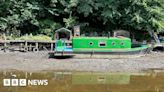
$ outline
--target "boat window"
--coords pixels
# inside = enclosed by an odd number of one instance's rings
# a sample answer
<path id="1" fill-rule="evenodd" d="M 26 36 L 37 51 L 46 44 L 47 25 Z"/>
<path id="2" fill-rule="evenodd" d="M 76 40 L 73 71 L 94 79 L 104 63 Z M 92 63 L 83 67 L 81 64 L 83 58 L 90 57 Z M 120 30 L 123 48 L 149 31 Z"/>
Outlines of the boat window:
<path id="1" fill-rule="evenodd" d="M 101 47 L 105 47 L 106 46 L 106 42 L 99 42 L 99 46 Z"/>
<path id="2" fill-rule="evenodd" d="M 89 45 L 92 46 L 93 46 L 93 42 L 89 42 Z"/>
<path id="3" fill-rule="evenodd" d="M 112 42 L 112 46 L 115 46 L 115 42 Z"/>
<path id="4" fill-rule="evenodd" d="M 124 42 L 120 42 L 122 43 L 119 45 L 124 46 L 125 45 Z"/>

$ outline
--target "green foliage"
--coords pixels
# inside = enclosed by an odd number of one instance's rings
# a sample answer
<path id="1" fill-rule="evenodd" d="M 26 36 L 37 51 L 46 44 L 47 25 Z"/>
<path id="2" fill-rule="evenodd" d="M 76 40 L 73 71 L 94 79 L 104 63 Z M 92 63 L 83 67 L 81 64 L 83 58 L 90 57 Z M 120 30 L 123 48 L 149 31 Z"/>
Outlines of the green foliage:
<path id="1" fill-rule="evenodd" d="M 6 40 L 14 40 L 15 38 L 11 36 L 6 36 Z"/>
<path id="2" fill-rule="evenodd" d="M 66 28 L 69 28 L 75 26 L 76 23 L 77 25 L 76 17 L 71 17 L 71 16 L 68 18 L 64 18 L 63 20 L 65 23 Z"/>
<path id="3" fill-rule="evenodd" d="M 17 31 L 19 27 L 25 23 L 25 21 L 32 21 L 30 22 L 36 25 L 36 19 L 35 19 L 36 17 L 34 13 L 34 10 L 39 10 L 35 7 L 34 6 L 36 5 L 33 5 L 28 2 L 25 1 L 27 0 L 5 0 L 1 1 L 1 2 L 0 6 L 3 6 L 1 7 L 0 8 L 0 15 L 1 13 L 0 18 L 1 18 L 0 22 L 0 26 L 1 30 L 5 31 L 6 30 L 10 31 L 11 34 L 12 29 L 15 28 L 16 28 Z M 5 23 L 4 21 L 5 19 Z M 21 31 L 23 31 L 22 29 Z"/>
<path id="4" fill-rule="evenodd" d="M 40 30 L 39 28 L 39 33 L 43 34 L 48 35 L 50 36 L 55 30 L 61 27 L 62 27 L 60 23 L 57 23 L 52 20 L 48 19 L 44 19 L 46 20 L 40 20 L 39 23 L 40 25 L 39 26 Z"/>
<path id="5" fill-rule="evenodd" d="M 37 36 L 30 35 L 26 35 L 19 38 L 16 38 L 16 40 L 27 40 L 40 41 L 52 41 L 52 40 L 49 36 L 43 35 L 35 35 Z"/>
<path id="6" fill-rule="evenodd" d="M 7 24 L 7 19 L 3 18 L 0 18 L 0 30 L 4 30 L 8 27 Z"/>
<path id="7" fill-rule="evenodd" d="M 1 0 L 0 3 L 0 31 L 3 31 L 11 33 L 16 32 L 12 29 L 19 31 L 19 29 L 22 36 L 26 33 L 41 34 L 49 35 L 57 29 L 62 27 L 71 28 L 76 25 L 80 25 L 86 23 L 88 24 L 87 27 L 100 29 L 100 33 L 103 30 L 108 31 L 118 29 L 122 29 L 132 31 L 141 31 L 139 32 L 146 31 L 158 31 L 156 32 L 164 31 L 164 1 L 162 0 Z"/>

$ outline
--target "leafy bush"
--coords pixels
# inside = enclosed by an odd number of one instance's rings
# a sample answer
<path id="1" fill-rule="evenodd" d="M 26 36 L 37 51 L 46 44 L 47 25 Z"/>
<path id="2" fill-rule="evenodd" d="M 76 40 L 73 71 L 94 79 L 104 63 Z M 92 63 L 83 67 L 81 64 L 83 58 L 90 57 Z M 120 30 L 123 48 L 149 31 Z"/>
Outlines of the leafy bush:
<path id="1" fill-rule="evenodd" d="M 30 35 L 26 35 L 19 38 L 16 38 L 16 40 L 26 40 L 39 41 L 52 41 L 51 37 L 44 35 L 35 35 L 37 36 Z"/>
<path id="2" fill-rule="evenodd" d="M 6 36 L 6 40 L 14 40 L 14 37 L 12 36 Z"/>

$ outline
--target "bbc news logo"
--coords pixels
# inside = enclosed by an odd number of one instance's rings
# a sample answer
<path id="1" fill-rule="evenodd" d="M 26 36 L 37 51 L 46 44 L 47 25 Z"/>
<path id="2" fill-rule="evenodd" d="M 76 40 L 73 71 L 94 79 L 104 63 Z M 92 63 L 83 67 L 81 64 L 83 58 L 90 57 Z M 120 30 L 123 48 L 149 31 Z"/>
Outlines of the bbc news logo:
<path id="1" fill-rule="evenodd" d="M 40 85 L 44 86 L 48 85 L 48 80 L 47 79 L 41 80 L 35 79 L 31 80 L 23 79 L 3 79 L 3 86 L 14 86 L 12 87 L 17 86 L 23 86 L 21 87 L 25 86 L 29 86 L 27 85 L 32 86 L 42 86 Z"/>

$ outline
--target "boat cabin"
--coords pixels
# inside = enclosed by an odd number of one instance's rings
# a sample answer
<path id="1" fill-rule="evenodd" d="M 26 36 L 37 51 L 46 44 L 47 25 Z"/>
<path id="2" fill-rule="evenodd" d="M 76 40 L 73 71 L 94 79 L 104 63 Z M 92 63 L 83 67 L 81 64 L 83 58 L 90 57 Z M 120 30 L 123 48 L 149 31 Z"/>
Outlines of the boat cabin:
<path id="1" fill-rule="evenodd" d="M 72 31 L 68 29 L 64 28 L 59 28 L 61 29 L 56 30 L 54 36 L 54 40 L 61 40 L 59 39 L 66 40 L 70 40 L 72 37 Z"/>

